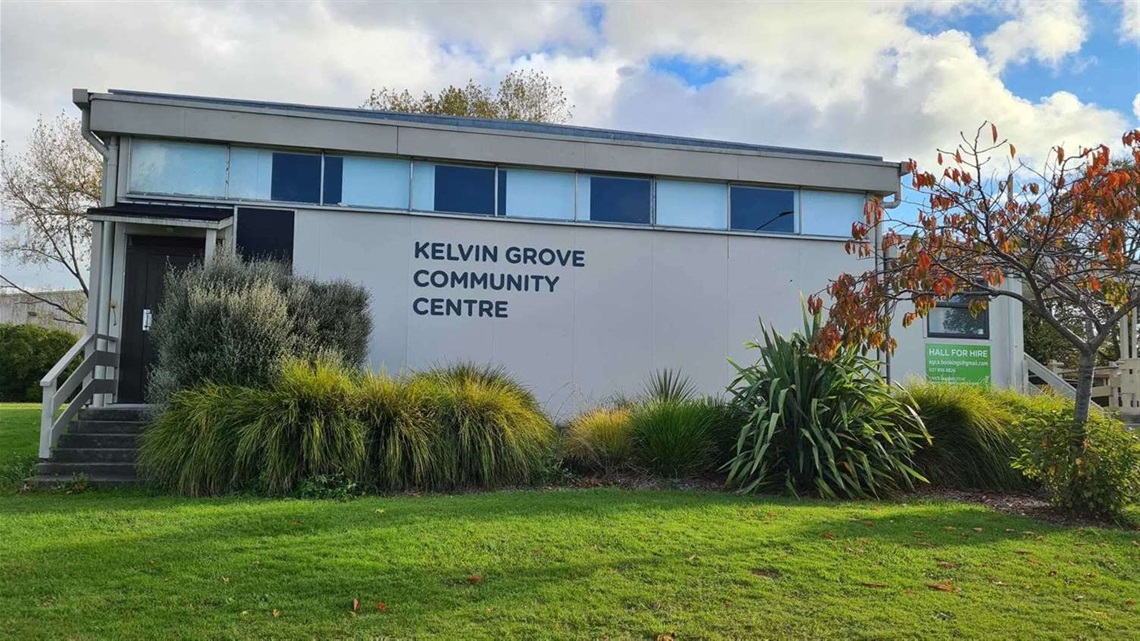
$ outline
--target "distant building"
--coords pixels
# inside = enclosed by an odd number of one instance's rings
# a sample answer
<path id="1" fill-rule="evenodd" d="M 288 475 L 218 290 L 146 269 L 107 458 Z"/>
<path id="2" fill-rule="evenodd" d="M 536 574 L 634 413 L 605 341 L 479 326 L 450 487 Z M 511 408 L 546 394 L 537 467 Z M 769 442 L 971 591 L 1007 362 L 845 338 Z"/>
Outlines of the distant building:
<path id="1" fill-rule="evenodd" d="M 62 290 L 56 291 L 37 292 L 35 296 L 16 291 L 0 291 L 0 324 L 28 324 L 67 331 L 78 336 L 84 333 L 86 329 L 85 325 L 68 321 L 66 315 L 51 305 L 36 297 L 44 298 L 70 309 L 74 309 L 79 317 L 85 317 L 86 298 L 81 290 Z"/>

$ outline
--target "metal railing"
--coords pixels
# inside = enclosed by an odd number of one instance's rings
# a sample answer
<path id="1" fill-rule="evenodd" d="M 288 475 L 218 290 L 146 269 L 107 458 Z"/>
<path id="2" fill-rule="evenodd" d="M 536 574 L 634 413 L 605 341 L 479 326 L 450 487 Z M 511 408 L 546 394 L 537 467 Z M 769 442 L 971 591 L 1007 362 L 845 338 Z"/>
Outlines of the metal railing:
<path id="1" fill-rule="evenodd" d="M 116 394 L 119 366 L 119 356 L 116 337 L 98 334 L 87 334 L 78 340 L 44 377 L 39 383 L 43 389 L 39 457 L 46 460 L 63 430 L 78 413 L 80 409 L 92 401 L 96 394 Z M 84 359 L 60 386 L 57 381 L 80 353 L 84 354 Z M 68 405 L 60 414 L 59 410 L 64 404 Z"/>

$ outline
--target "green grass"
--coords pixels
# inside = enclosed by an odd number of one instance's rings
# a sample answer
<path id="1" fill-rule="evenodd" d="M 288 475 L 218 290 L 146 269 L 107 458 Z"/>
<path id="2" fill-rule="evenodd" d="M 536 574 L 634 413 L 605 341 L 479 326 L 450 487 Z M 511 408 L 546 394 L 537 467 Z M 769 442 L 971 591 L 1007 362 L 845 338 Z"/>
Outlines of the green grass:
<path id="1" fill-rule="evenodd" d="M 942 500 L 835 503 L 701 492 L 590 489 L 365 498 L 345 502 L 242 498 L 191 499 L 149 495 L 139 490 L 0 495 L 0 630 L 9 638 L 426 638 L 651 638 L 668 632 L 683 638 L 950 638 L 1133 638 L 1140 625 L 1140 593 L 1140 532 L 1097 528 L 1064 528 Z M 12 434 L 35 429 L 36 411 L 0 405 L 0 442 L 34 450 L 34 439 Z M 362 604 L 357 617 L 349 611 L 354 597 Z"/>
<path id="2" fill-rule="evenodd" d="M 32 474 L 38 458 L 40 404 L 26 403 L 0 403 L 0 493 L 8 493 L 21 486 L 23 480 Z"/>

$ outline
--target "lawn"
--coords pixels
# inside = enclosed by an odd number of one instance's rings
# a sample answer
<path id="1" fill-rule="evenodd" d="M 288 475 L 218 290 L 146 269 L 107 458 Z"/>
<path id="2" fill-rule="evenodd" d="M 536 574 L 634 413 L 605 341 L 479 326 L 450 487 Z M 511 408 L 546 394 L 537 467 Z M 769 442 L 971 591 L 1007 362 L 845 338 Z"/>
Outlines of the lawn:
<path id="1" fill-rule="evenodd" d="M 715 638 L 808 637 L 1137 638 L 1140 625 L 1140 532 L 1097 528 L 1065 528 L 946 501 L 831 503 L 701 492 L 594 489 L 368 498 L 343 502 L 244 498 L 192 499 L 150 496 L 141 491 L 17 494 L 7 490 L 0 504 L 0 630 L 11 638 L 343 638 L 347 637 L 546 638 Z M 35 411 L 0 406 L 0 457 L 10 457 L 9 444 L 35 449 L 35 439 L 11 433 L 35 429 Z"/>

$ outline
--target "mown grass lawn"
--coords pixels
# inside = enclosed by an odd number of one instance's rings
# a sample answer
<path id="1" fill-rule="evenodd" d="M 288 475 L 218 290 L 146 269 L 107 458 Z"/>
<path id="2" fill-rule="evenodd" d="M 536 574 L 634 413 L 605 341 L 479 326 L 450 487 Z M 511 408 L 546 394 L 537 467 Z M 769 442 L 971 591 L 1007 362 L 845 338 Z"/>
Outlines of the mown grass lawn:
<path id="1" fill-rule="evenodd" d="M 698 492 L 594 489 L 368 498 L 344 502 L 237 498 L 191 500 L 120 491 L 3 495 L 0 504 L 0 636 L 15 638 L 344 638 L 358 637 L 537 638 L 737 638 L 874 637 L 913 638 L 1138 638 L 1140 622 L 1140 532 L 1116 529 L 1063 528 L 952 502 L 831 503 Z M 0 432 L 0 445 L 22 440 Z M 13 421 L 0 421 L 0 430 L 13 430 Z M 0 406 L 0 416 L 21 411 Z"/>

